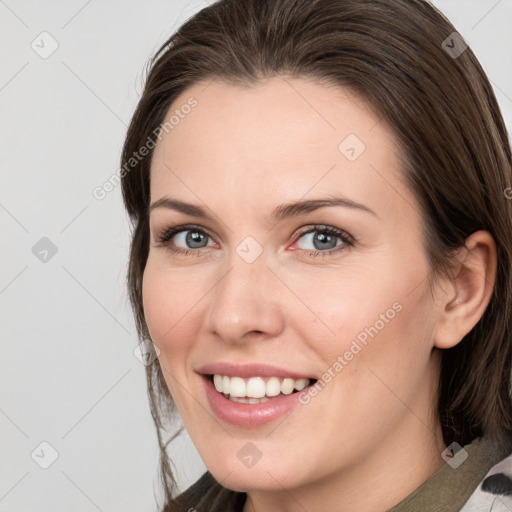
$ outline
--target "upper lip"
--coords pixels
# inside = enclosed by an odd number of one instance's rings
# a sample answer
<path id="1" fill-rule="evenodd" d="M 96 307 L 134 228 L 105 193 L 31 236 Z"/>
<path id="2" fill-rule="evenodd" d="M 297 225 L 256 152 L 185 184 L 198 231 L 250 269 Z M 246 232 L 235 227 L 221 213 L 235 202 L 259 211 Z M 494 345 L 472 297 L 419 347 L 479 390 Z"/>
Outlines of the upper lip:
<path id="1" fill-rule="evenodd" d="M 225 362 L 214 363 L 206 364 L 197 370 L 200 374 L 212 375 L 216 374 L 226 376 L 238 376 L 244 378 L 248 378 L 257 376 L 266 377 L 277 377 L 299 379 L 305 378 L 308 379 L 316 379 L 314 378 L 296 371 L 291 371 L 275 366 L 255 363 L 249 364 L 236 364 Z"/>

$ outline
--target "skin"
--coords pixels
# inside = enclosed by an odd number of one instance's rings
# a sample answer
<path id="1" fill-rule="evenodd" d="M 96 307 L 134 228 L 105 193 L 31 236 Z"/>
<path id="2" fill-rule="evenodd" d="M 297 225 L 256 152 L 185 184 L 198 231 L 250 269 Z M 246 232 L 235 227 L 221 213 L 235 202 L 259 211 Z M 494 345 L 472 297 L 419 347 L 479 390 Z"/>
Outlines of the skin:
<path id="1" fill-rule="evenodd" d="M 401 181 L 400 149 L 392 131 L 362 100 L 345 89 L 329 87 L 308 80 L 281 76 L 268 79 L 248 88 L 218 82 L 194 84 L 173 102 L 170 112 L 195 97 L 199 105 L 157 143 L 151 164 L 151 204 L 166 197 L 204 207 L 212 218 L 200 218 L 164 207 L 153 208 L 150 215 L 150 249 L 143 282 L 144 311 L 152 339 L 161 351 L 159 359 L 166 382 L 189 435 L 210 473 L 227 488 L 249 493 L 244 511 L 384 511 L 401 501 L 444 464 L 441 454 L 445 447 L 435 408 L 440 352 L 433 348 L 447 348 L 458 343 L 479 319 L 488 302 L 494 280 L 495 258 L 492 237 L 481 231 L 468 240 L 469 251 L 460 251 L 454 277 L 436 280 L 431 290 L 431 275 L 422 236 L 423 215 L 413 194 Z M 269 363 L 320 378 L 363 330 L 374 325 L 397 302 L 402 308 L 307 405 L 301 405 L 285 418 L 259 428 L 238 427 L 219 420 L 210 408 L 197 370 L 208 362 Z M 333 205 L 271 223 L 270 214 L 277 205 L 294 201 L 329 197 L 337 193 L 374 211 Z M 356 241 L 329 255 L 313 241 L 315 225 L 330 226 L 348 232 Z M 169 228 L 189 223 L 199 226 L 206 235 L 202 247 L 187 245 L 183 231 L 163 245 L 159 238 Z M 350 134 L 355 134 L 367 147 L 355 161 L 349 161 L 337 147 Z M 246 263 L 235 250 L 250 235 L 264 250 L 253 263 Z M 250 440 L 262 454 L 260 461 L 248 469 L 236 454 Z M 171 253 L 171 246 L 192 252 L 186 255 Z M 338 249 L 344 240 L 335 238 Z"/>

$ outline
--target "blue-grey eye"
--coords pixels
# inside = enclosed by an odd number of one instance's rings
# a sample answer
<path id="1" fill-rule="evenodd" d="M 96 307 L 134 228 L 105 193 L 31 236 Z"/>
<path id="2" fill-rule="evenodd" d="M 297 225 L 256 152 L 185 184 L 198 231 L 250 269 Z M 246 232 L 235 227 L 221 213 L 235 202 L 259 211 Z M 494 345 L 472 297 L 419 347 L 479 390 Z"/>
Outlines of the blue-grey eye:
<path id="1" fill-rule="evenodd" d="M 184 249 L 199 248 L 207 247 L 208 243 L 209 236 L 197 230 L 192 230 L 184 230 L 177 233 L 173 236 L 173 244 Z"/>
<path id="2" fill-rule="evenodd" d="M 342 236 L 338 233 L 331 233 L 325 230 L 318 229 L 307 233 L 303 235 L 299 238 L 299 241 L 306 239 L 307 242 L 312 244 L 314 247 L 301 247 L 301 249 L 308 250 L 329 250 L 341 245 L 344 243 Z"/>

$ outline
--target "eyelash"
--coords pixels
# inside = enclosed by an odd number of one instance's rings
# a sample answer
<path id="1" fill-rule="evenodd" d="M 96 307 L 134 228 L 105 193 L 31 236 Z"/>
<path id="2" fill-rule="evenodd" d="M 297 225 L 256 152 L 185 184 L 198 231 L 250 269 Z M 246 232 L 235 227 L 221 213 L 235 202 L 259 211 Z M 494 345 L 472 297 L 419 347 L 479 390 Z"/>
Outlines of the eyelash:
<path id="1" fill-rule="evenodd" d="M 315 258 L 322 255 L 322 257 L 329 256 L 349 248 L 355 245 L 356 241 L 355 237 L 343 230 L 325 225 L 313 225 L 297 234 L 294 243 L 307 234 L 317 232 L 341 238 L 342 244 L 331 249 L 322 251 L 318 250 L 315 251 L 303 249 L 296 249 L 302 253 L 306 253 L 311 257 Z M 185 256 L 192 255 L 198 255 L 203 248 L 193 249 L 184 249 L 170 246 L 169 242 L 173 236 L 184 231 L 191 231 L 199 233 L 211 238 L 209 234 L 197 225 L 182 225 L 170 228 L 163 232 L 158 238 L 157 247 L 162 247 L 172 253 Z"/>

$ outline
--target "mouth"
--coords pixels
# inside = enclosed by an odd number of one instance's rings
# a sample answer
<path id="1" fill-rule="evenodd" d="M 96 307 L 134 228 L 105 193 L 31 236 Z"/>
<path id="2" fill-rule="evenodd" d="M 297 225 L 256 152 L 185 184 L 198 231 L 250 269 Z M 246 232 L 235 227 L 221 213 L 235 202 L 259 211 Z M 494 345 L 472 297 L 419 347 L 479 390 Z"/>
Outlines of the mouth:
<path id="1" fill-rule="evenodd" d="M 301 404 L 301 393 L 308 392 L 308 389 L 318 380 L 304 378 L 300 379 L 256 376 L 246 378 L 207 373 L 209 374 L 200 374 L 204 384 L 205 395 L 211 411 L 222 421 L 240 427 L 254 429 L 271 423 L 289 414 Z"/>
<path id="2" fill-rule="evenodd" d="M 207 364 L 196 370 L 204 384 L 204 393 L 210 409 L 215 416 L 224 422 L 247 428 L 255 428 L 271 423 L 289 414 L 300 406 L 309 403 L 304 394 L 308 394 L 311 387 L 318 382 L 316 376 L 308 371 L 297 370 L 264 363 L 253 362 L 248 364 L 235 363 L 224 361 L 220 361 Z M 316 409 L 322 405 L 320 400 Z"/>
<path id="3" fill-rule="evenodd" d="M 236 376 L 230 376 L 218 374 L 208 374 L 204 376 L 224 398 L 237 403 L 254 405 L 270 401 L 280 397 L 292 395 L 298 393 L 306 388 L 315 384 L 318 379 L 302 378 L 296 379 L 292 378 L 272 376 L 256 376 L 247 378 Z"/>

